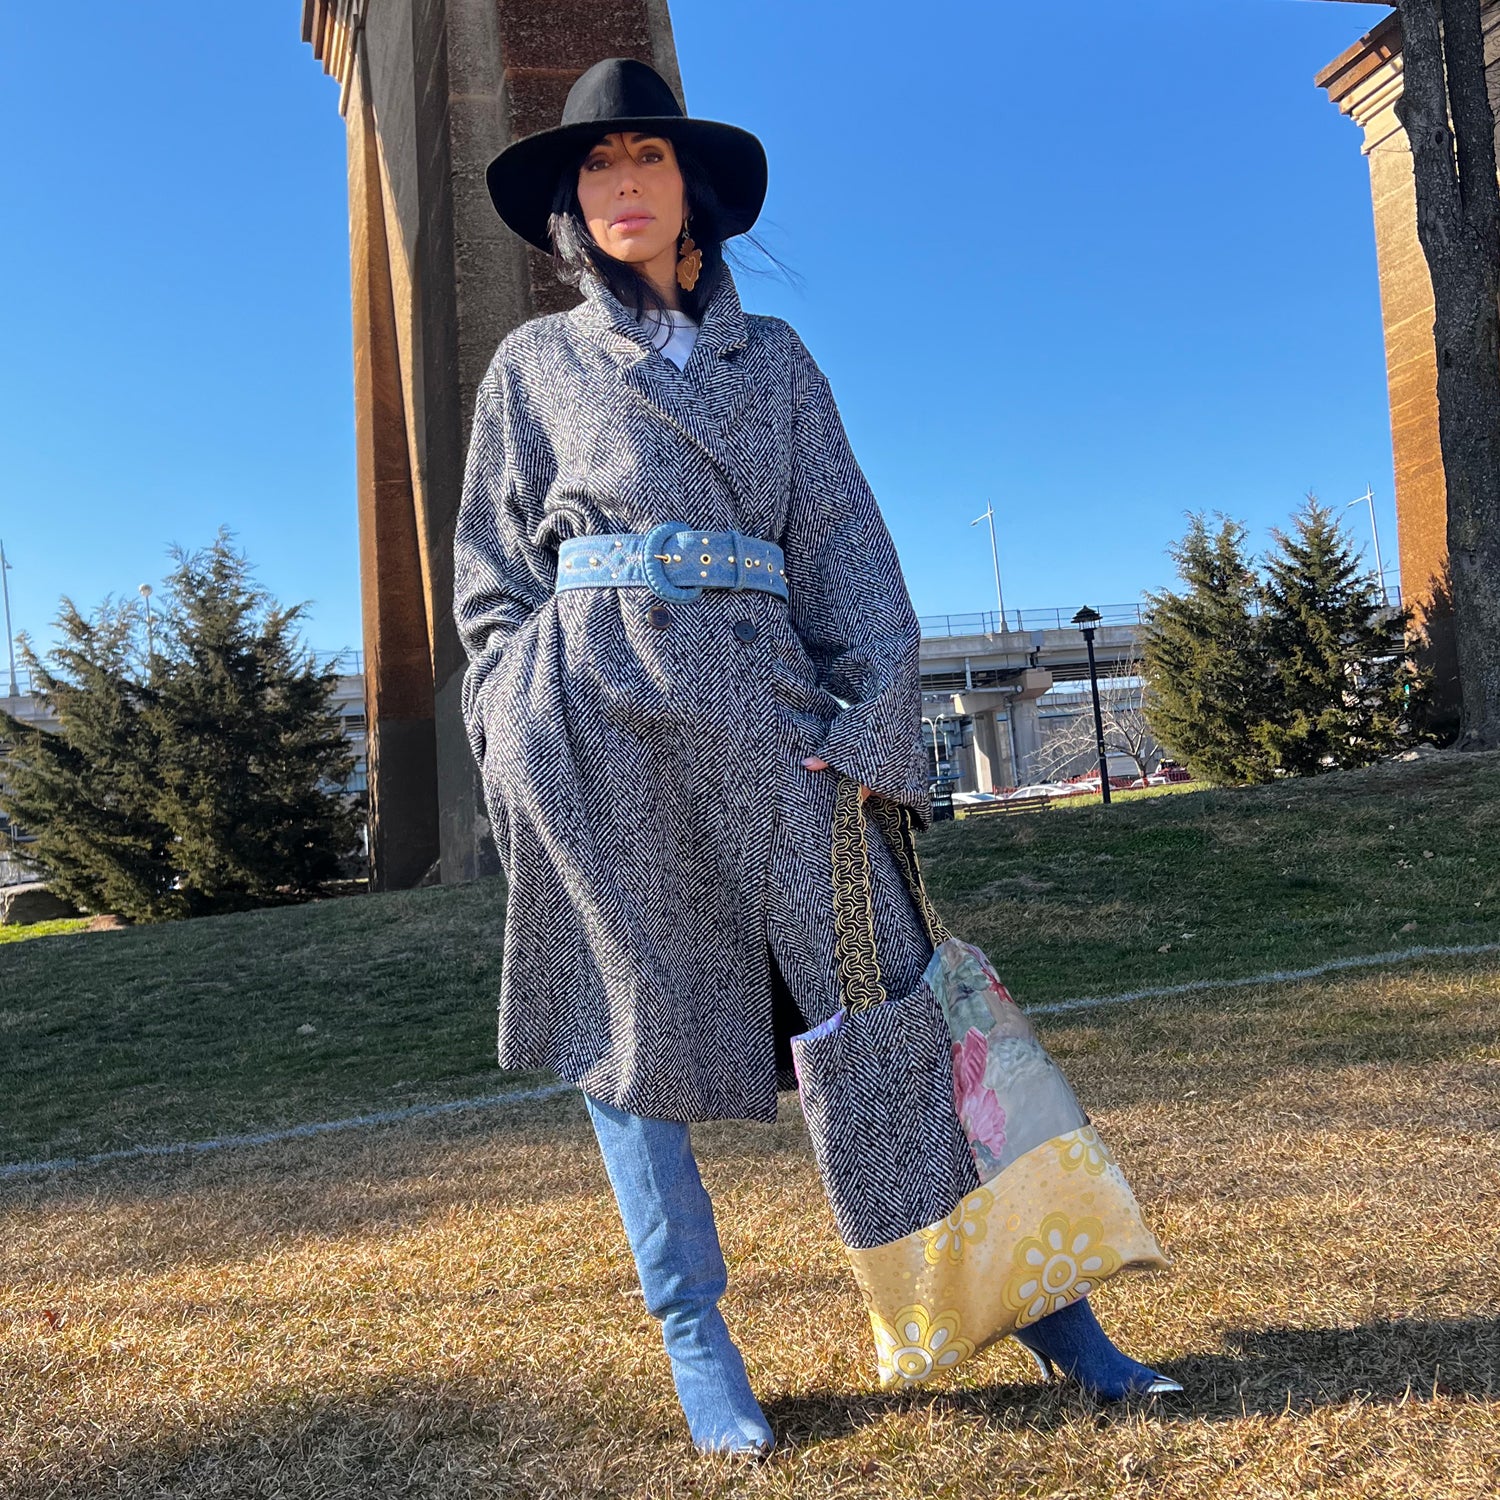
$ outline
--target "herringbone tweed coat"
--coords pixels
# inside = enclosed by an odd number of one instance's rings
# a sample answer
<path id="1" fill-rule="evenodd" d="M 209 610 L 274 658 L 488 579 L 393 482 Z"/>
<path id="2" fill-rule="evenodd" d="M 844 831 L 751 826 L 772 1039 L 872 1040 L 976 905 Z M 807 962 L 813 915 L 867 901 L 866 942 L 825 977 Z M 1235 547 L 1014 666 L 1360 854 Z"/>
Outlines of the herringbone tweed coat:
<path id="1" fill-rule="evenodd" d="M 508 1069 L 547 1068 L 621 1110 L 671 1120 L 776 1117 L 770 955 L 810 1025 L 838 1009 L 831 884 L 832 771 L 812 772 L 800 763 L 810 753 L 931 822 L 920 716 L 917 624 L 887 526 L 852 454 L 827 381 L 793 330 L 778 318 L 746 315 L 726 269 L 683 371 L 651 346 L 650 336 L 598 282 L 578 308 L 521 325 L 503 341 L 479 389 L 455 544 L 455 621 L 469 657 L 461 700 L 508 889 L 499 1011 L 499 1064 Z M 784 548 L 790 601 L 759 591 L 706 590 L 695 602 L 666 604 L 671 625 L 654 629 L 646 612 L 662 602 L 646 588 L 554 590 L 559 541 L 575 535 L 643 531 L 667 521 L 770 538 Z M 878 951 L 893 994 L 913 988 L 931 951 L 884 844 L 871 837 Z M 732 627 L 748 620 L 757 628 L 746 641 Z"/>

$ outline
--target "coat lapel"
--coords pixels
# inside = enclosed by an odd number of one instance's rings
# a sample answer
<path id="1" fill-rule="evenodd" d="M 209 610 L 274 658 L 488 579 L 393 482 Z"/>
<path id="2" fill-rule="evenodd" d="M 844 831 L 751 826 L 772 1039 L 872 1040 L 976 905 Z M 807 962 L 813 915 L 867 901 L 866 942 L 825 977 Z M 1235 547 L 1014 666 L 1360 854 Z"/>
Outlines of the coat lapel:
<path id="1" fill-rule="evenodd" d="M 691 355 L 682 371 L 652 346 L 649 334 L 598 279 L 585 280 L 586 301 L 569 314 L 580 331 L 617 365 L 622 380 L 637 398 L 726 476 L 737 495 L 751 488 L 755 476 L 737 464 L 731 438 L 744 414 L 751 393 L 740 360 L 748 340 L 746 319 L 731 275 L 726 267 L 706 310 Z"/>

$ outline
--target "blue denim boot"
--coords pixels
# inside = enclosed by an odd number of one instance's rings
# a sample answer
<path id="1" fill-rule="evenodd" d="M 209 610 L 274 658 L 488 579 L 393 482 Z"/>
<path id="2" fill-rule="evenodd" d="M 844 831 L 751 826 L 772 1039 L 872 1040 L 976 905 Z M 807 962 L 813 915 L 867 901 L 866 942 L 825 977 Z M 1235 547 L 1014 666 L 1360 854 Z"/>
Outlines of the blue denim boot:
<path id="1" fill-rule="evenodd" d="M 660 1321 L 678 1395 L 694 1444 L 703 1452 L 769 1453 L 774 1436 L 749 1386 L 744 1364 L 716 1304 L 726 1288 L 727 1274 L 707 1192 L 703 1187 L 684 1124 L 650 1119 L 626 1113 L 584 1095 L 619 1209 L 649 1312 Z"/>
<path id="2" fill-rule="evenodd" d="M 1081 1299 L 1016 1332 L 1014 1336 L 1034 1357 L 1045 1380 L 1056 1372 L 1073 1379 L 1094 1395 L 1107 1400 L 1118 1400 L 1130 1394 L 1164 1394 L 1182 1391 L 1180 1384 L 1125 1356 L 1105 1334 L 1086 1299 Z"/>

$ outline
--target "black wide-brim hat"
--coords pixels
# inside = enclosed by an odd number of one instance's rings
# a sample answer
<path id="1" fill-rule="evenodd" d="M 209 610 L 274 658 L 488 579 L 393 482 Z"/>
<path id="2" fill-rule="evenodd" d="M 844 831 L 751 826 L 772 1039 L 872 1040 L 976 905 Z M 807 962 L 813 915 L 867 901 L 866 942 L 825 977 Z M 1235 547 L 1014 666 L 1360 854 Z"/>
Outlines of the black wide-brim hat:
<path id="1" fill-rule="evenodd" d="M 693 153 L 707 171 L 721 208 L 715 228 L 722 239 L 748 231 L 756 221 L 766 195 L 768 170 L 764 147 L 754 134 L 733 125 L 686 117 L 670 86 L 654 69 L 634 59 L 613 58 L 595 64 L 577 79 L 567 97 L 560 126 L 517 140 L 490 163 L 485 176 L 492 200 L 502 220 L 525 240 L 543 250 L 551 251 L 548 221 L 559 178 L 596 140 L 616 132 L 638 132 L 662 136 Z"/>

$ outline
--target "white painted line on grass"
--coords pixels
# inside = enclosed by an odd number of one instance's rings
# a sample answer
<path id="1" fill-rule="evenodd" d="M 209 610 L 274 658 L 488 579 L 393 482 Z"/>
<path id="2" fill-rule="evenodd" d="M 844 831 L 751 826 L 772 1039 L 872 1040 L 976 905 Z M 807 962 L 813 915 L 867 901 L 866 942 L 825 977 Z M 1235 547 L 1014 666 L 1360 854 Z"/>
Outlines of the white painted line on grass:
<path id="1" fill-rule="evenodd" d="M 572 1090 L 573 1085 L 557 1084 L 533 1089 L 371 1113 L 338 1120 L 308 1123 L 280 1130 L 195 1141 L 130 1147 L 76 1158 L 64 1158 L 0 1166 L 0 1180 L 24 1175 L 58 1171 L 129 1159 L 193 1154 L 231 1147 L 263 1145 L 339 1131 L 492 1106 L 550 1098 Z"/>
<path id="2" fill-rule="evenodd" d="M 367 1114 L 338 1120 L 310 1123 L 275 1131 L 122 1149 L 80 1157 L 0 1165 L 0 1180 L 77 1168 L 121 1160 L 191 1154 L 238 1146 L 255 1146 L 363 1127 L 486 1107 L 551 1098 L 572 1091 L 575 1086 L 561 1083 L 532 1089 Z M 1468 956 L 1500 953 L 1500 941 L 1482 944 L 1445 947 L 1414 947 L 1394 952 L 1338 958 L 1301 970 L 1275 971 L 1239 978 L 1201 980 L 1107 996 L 1086 997 L 1022 1007 L 1028 1015 L 1053 1014 L 1201 992 L 1307 980 L 1335 971 L 1395 964 L 1422 958 Z"/>
<path id="3" fill-rule="evenodd" d="M 1301 970 L 1273 971 L 1251 976 L 1223 979 L 1206 979 L 1106 996 L 1086 997 L 1022 1007 L 1027 1014 L 1054 1014 L 1133 1002 L 1138 1000 L 1170 997 L 1220 989 L 1244 988 L 1267 984 L 1303 981 L 1341 970 L 1396 964 L 1422 958 L 1439 957 L 1474 956 L 1500 952 L 1500 941 L 1482 944 L 1441 947 L 1413 947 L 1393 952 L 1337 958 Z"/>

